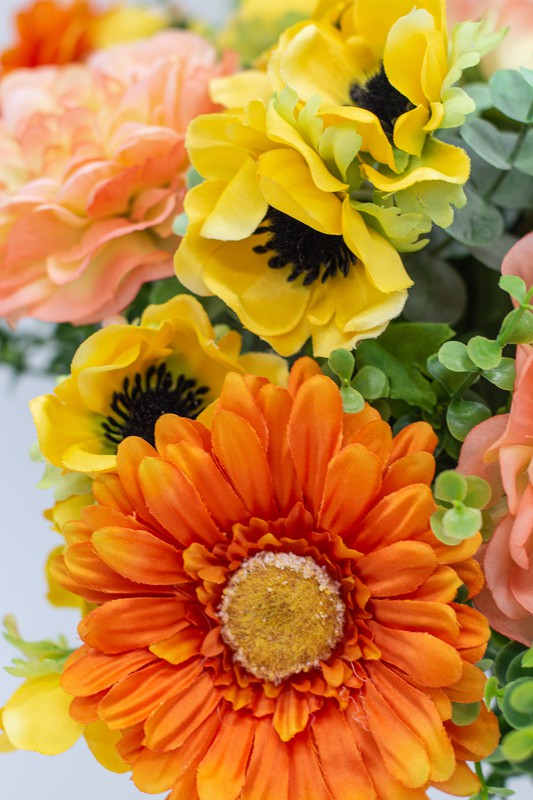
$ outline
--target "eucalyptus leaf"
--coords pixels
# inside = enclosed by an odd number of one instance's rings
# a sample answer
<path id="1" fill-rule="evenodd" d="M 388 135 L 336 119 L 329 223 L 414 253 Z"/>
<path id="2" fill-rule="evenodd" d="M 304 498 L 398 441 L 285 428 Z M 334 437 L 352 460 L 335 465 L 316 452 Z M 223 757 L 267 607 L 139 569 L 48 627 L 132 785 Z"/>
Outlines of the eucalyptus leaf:
<path id="1" fill-rule="evenodd" d="M 466 143 L 482 158 L 490 164 L 495 167 L 502 170 L 509 170 L 511 166 L 509 155 L 507 152 L 507 140 L 495 126 L 486 120 L 479 118 L 474 118 L 465 123 L 460 130 L 461 135 Z"/>
<path id="2" fill-rule="evenodd" d="M 406 267 L 414 283 L 409 292 L 408 298 L 403 314 L 409 321 L 418 322 L 442 322 L 453 325 L 462 317 L 466 307 L 467 299 L 467 293 L 464 280 L 457 270 L 449 263 L 433 256 L 430 251 L 426 249 L 412 256 L 407 260 Z"/>
<path id="3" fill-rule="evenodd" d="M 514 167 L 520 171 L 528 175 L 533 176 L 533 128 L 527 132 L 519 151 L 514 160 Z"/>
<path id="4" fill-rule="evenodd" d="M 476 247 L 471 247 L 470 252 L 476 259 L 486 266 L 495 271 L 500 272 L 503 260 L 510 250 L 518 242 L 518 237 L 508 232 L 504 232 L 498 241 L 486 246 Z"/>
<path id="5" fill-rule="evenodd" d="M 483 82 L 474 82 L 465 85 L 464 90 L 474 101 L 476 105 L 476 112 L 480 113 L 491 108 L 493 104 L 492 98 L 487 84 Z"/>
<path id="6" fill-rule="evenodd" d="M 533 209 L 533 182 L 530 176 L 525 174 L 517 169 L 513 169 L 507 173 L 498 187 L 492 194 L 491 200 L 499 206 L 506 209 L 515 209 L 521 211 L 529 209 Z"/>
<path id="7" fill-rule="evenodd" d="M 482 246 L 489 245 L 498 240 L 504 231 L 504 222 L 498 210 L 484 199 L 471 188 L 467 186 L 465 192 L 467 199 L 467 205 L 456 211 L 454 221 L 447 231 L 451 237 L 469 246 Z"/>
<path id="8" fill-rule="evenodd" d="M 185 236 L 187 229 L 189 221 L 188 217 L 186 213 L 187 212 L 183 212 L 174 218 L 172 225 L 172 229 L 173 233 L 181 237 Z"/>
<path id="9" fill-rule="evenodd" d="M 531 122 L 533 118 L 533 87 L 522 73 L 515 70 L 500 70 L 492 75 L 489 81 L 489 87 L 494 107 L 513 120 L 525 123 Z"/>

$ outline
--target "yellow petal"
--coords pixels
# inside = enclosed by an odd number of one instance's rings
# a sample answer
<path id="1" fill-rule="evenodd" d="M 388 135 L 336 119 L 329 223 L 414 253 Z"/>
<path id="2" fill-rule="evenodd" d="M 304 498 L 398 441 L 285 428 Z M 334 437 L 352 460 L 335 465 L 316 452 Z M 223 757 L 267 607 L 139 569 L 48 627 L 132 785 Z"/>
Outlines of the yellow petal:
<path id="1" fill-rule="evenodd" d="M 266 215 L 268 205 L 260 190 L 257 178 L 257 165 L 251 157 L 247 156 L 242 165 L 222 193 L 215 207 L 201 228 L 201 235 L 206 238 L 210 238 L 225 241 L 234 241 L 243 239 L 252 234 Z"/>
<path id="2" fill-rule="evenodd" d="M 55 755 L 66 751 L 77 741 L 83 730 L 83 725 L 73 720 L 69 714 L 69 708 L 73 698 L 60 687 L 60 674 L 52 674 L 26 680 L 15 692 L 5 706 L 2 717 L 4 729 L 11 743 L 18 749 L 36 751 L 45 755 Z"/>
<path id="3" fill-rule="evenodd" d="M 347 121 L 353 125 L 362 138 L 361 150 L 370 153 L 377 162 L 388 165 L 393 170 L 395 166 L 394 155 L 392 147 L 385 134 L 377 116 L 365 109 L 352 106 L 325 109 L 322 116 L 326 125 L 341 124 Z"/>
<path id="4" fill-rule="evenodd" d="M 111 730 L 102 720 L 88 724 L 85 728 L 84 737 L 90 750 L 99 763 L 103 765 L 107 770 L 117 773 L 124 773 L 131 770 L 131 766 L 125 763 L 117 752 L 116 746 L 122 737 L 121 731 Z"/>
<path id="5" fill-rule="evenodd" d="M 213 101 L 222 105 L 227 108 L 244 108 L 251 100 L 260 99 L 266 104 L 272 98 L 272 86 L 266 73 L 259 70 L 246 70 L 233 75 L 212 79 L 209 86 L 210 95 Z"/>
<path id="6" fill-rule="evenodd" d="M 423 104 L 401 115 L 396 121 L 394 128 L 393 136 L 396 147 L 414 156 L 421 156 L 427 136 L 425 128 L 430 118 L 428 110 Z"/>
<path id="7" fill-rule="evenodd" d="M 259 158 L 258 169 L 261 191 L 268 204 L 318 231 L 332 235 L 339 235 L 341 231 L 341 203 L 335 194 L 321 191 L 314 183 L 304 159 L 292 149 L 278 149 L 262 154 Z"/>
<path id="8" fill-rule="evenodd" d="M 354 15 L 355 27 L 360 35 L 366 39 L 372 48 L 377 58 L 382 58 L 388 33 L 394 24 L 400 18 L 410 13 L 415 5 L 417 9 L 425 9 L 433 16 L 439 29 L 444 29 L 446 24 L 444 0 L 417 0 L 416 4 L 411 0 L 371 0 L 354 0 Z"/>
<path id="9" fill-rule="evenodd" d="M 464 184 L 469 177 L 470 169 L 470 161 L 464 150 L 430 137 L 426 141 L 423 152 L 420 158 L 412 159 L 408 169 L 400 175 L 396 175 L 391 172 L 380 173 L 369 165 L 363 165 L 362 169 L 366 176 L 378 190 L 386 192 L 394 192 L 402 190 L 422 181 L 440 180 L 460 185 Z"/>
<path id="10" fill-rule="evenodd" d="M 397 21 L 390 30 L 387 40 L 384 55 L 384 68 L 391 84 L 415 105 L 427 104 L 426 96 L 422 87 L 422 68 L 427 48 L 427 34 L 435 30 L 435 22 L 432 16 L 426 11 L 422 9 L 415 9 L 410 13 Z"/>
<path id="11" fill-rule="evenodd" d="M 350 204 L 347 198 L 343 204 L 343 236 L 348 246 L 358 257 L 363 264 L 367 275 L 369 279 L 379 291 L 387 293 L 401 291 L 412 285 L 412 281 L 406 271 L 398 253 L 391 244 L 390 244 L 374 230 L 366 226 L 362 217 Z"/>

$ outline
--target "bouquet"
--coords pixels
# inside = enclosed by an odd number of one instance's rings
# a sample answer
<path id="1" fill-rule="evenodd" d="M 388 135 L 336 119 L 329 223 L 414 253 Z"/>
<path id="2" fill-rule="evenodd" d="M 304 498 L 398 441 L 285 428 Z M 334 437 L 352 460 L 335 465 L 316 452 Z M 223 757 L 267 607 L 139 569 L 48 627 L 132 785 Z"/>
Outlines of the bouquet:
<path id="1" fill-rule="evenodd" d="M 43 486 L 52 494 L 45 517 L 59 539 L 45 566 L 50 604 L 79 611 L 78 634 L 27 642 L 6 608 L 5 639 L 21 652 L 6 669 L 20 679 L 0 713 L 0 749 L 59 754 L 83 736 L 96 760 L 109 771 L 129 774 L 140 793 L 169 792 L 168 800 L 425 800 L 434 792 L 480 800 L 511 795 L 508 778 L 533 775 L 533 87 L 532 3 L 423 0 L 303 0 L 238 3 L 221 26 L 211 26 L 171 6 L 97 9 L 85 1 L 36 0 L 17 16 L 18 41 L 0 57 L 0 358 L 16 375 L 38 369 L 56 378 L 55 388 L 30 402 L 38 440 L 31 456 L 43 462 Z"/>

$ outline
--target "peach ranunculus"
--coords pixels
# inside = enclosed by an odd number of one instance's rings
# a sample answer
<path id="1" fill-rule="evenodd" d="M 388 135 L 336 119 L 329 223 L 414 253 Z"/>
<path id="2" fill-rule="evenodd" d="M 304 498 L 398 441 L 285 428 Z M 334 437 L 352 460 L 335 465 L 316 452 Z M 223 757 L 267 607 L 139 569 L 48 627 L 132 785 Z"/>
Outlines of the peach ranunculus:
<path id="1" fill-rule="evenodd" d="M 447 0 L 447 10 L 449 21 L 454 23 L 469 19 L 474 20 L 485 18 L 491 19 L 497 28 L 509 28 L 508 33 L 501 43 L 482 61 L 482 67 L 484 72 L 489 75 L 499 69 L 516 69 L 522 66 L 533 68 L 533 0 Z"/>
<path id="2" fill-rule="evenodd" d="M 194 33 L 168 30 L 148 39 L 98 52 L 86 64 L 13 71 L 0 84 L 0 315 L 13 322 L 26 315 L 47 321 L 94 322 L 120 311 L 133 299 L 143 282 L 173 275 L 172 256 L 179 242 L 171 227 L 173 218 L 182 211 L 186 171 L 189 165 L 184 143 L 187 124 L 197 115 L 215 110 L 207 92 L 210 79 L 233 69 L 233 56 L 218 61 L 214 46 Z"/>
<path id="3" fill-rule="evenodd" d="M 497 524 L 490 541 L 479 551 L 486 577 L 486 586 L 476 598 L 476 605 L 486 616 L 494 629 L 529 646 L 533 643 L 533 347 L 529 345 L 518 345 L 516 362 L 517 373 L 510 413 L 493 417 L 474 428 L 464 442 L 459 463 L 459 470 L 465 474 L 477 474 L 489 481 L 493 489 L 492 512 Z M 519 241 L 509 252 L 502 265 L 502 273 L 520 275 L 530 287 L 533 283 L 533 232 Z"/>

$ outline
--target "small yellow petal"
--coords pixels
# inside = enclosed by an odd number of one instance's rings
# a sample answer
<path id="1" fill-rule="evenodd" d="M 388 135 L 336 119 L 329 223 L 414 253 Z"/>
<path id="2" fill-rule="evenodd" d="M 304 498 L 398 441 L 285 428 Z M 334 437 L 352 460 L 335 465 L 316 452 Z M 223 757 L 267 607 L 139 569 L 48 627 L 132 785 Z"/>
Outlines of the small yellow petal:
<path id="1" fill-rule="evenodd" d="M 131 770 L 131 766 L 125 763 L 117 752 L 116 746 L 122 737 L 121 731 L 111 730 L 103 721 L 99 721 L 86 725 L 84 733 L 84 737 L 90 750 L 99 763 L 103 765 L 107 770 L 117 773 L 124 773 Z"/>
<path id="2" fill-rule="evenodd" d="M 229 182 L 220 196 L 215 207 L 202 226 L 201 233 L 202 237 L 226 241 L 234 241 L 243 239 L 252 234 L 263 219 L 267 211 L 268 205 L 260 190 L 257 178 L 257 165 L 251 157 L 247 156 L 239 170 Z"/>
<path id="3" fill-rule="evenodd" d="M 26 680 L 15 692 L 5 706 L 2 717 L 4 729 L 11 743 L 18 749 L 36 751 L 45 755 L 55 755 L 66 751 L 77 741 L 83 730 L 83 725 L 73 720 L 69 714 L 69 708 L 73 698 L 60 687 L 60 674 L 52 674 Z"/>
<path id="4" fill-rule="evenodd" d="M 212 100 L 228 108 L 244 108 L 251 100 L 261 99 L 266 105 L 272 97 L 272 88 L 271 83 L 266 73 L 259 70 L 246 70 L 230 76 L 215 78 L 210 82 L 209 89 Z"/>

